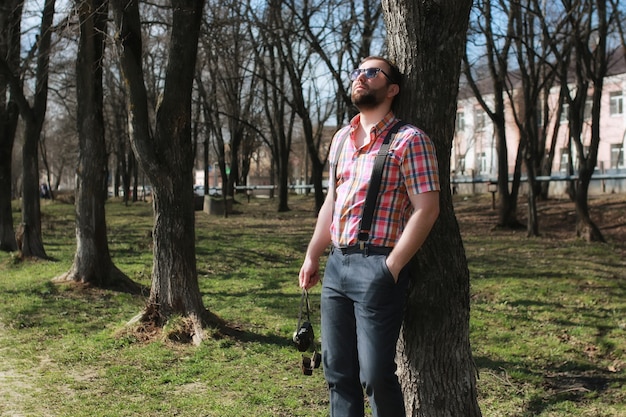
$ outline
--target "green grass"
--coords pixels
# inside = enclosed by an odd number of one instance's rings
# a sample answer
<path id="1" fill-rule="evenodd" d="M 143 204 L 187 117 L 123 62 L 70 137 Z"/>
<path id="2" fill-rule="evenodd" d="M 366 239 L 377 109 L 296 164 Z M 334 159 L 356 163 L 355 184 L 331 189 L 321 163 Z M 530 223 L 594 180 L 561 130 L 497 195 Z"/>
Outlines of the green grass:
<path id="1" fill-rule="evenodd" d="M 296 325 L 300 294 L 297 284 L 298 270 L 315 221 L 310 198 L 293 197 L 291 212 L 277 215 L 271 201 L 258 199 L 235 206 L 238 213 L 226 218 L 197 214 L 196 230 L 198 279 L 206 308 L 243 330 L 240 338 L 210 339 L 198 347 L 158 338 L 149 344 L 123 329 L 126 323 L 144 307 L 145 298 L 108 291 L 76 290 L 66 285 L 51 284 L 51 279 L 69 269 L 75 249 L 73 207 L 48 201 L 42 205 L 45 248 L 54 261 L 18 262 L 12 254 L 0 254 L 0 416 L 327 416 L 327 394 L 321 370 L 308 377 L 301 374 L 299 366 L 301 355 L 289 342 Z M 528 417 L 533 416 L 626 416 L 626 273 L 623 244 L 590 245 L 572 239 L 526 238 L 524 233 L 499 232 L 464 223 L 464 211 L 459 214 L 472 280 L 471 342 L 479 372 L 479 400 L 484 416 Z M 115 200 L 107 204 L 110 250 L 116 265 L 134 280 L 149 286 L 152 261 L 150 231 L 153 218 L 150 205 L 140 202 L 127 207 Z M 319 286 L 312 291 L 315 329 L 319 329 Z"/>

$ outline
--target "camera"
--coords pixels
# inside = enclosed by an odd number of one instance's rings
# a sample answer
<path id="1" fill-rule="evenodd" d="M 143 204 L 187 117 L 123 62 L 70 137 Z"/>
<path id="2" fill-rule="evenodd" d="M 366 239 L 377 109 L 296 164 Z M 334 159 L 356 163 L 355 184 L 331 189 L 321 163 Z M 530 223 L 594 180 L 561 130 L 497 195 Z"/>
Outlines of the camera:
<path id="1" fill-rule="evenodd" d="M 297 329 L 293 334 L 292 340 L 298 351 L 305 352 L 312 348 L 313 352 L 312 357 L 302 356 L 301 369 L 304 375 L 312 375 L 313 369 L 319 368 L 322 360 L 322 355 L 318 353 L 315 344 L 315 338 L 313 328 L 310 319 L 310 308 L 308 296 L 308 292 L 303 289 L 300 306 L 300 310 Z"/>
<path id="2" fill-rule="evenodd" d="M 312 375 L 313 369 L 316 369 L 320 367 L 322 357 L 320 353 L 314 352 L 312 357 L 303 356 L 302 361 L 302 370 L 303 374 L 308 376 Z"/>
<path id="3" fill-rule="evenodd" d="M 310 322 L 304 321 L 298 329 L 294 332 L 293 337 L 293 341 L 296 347 L 300 352 L 304 352 L 308 350 L 310 346 L 314 344 L 314 333 L 313 328 Z"/>

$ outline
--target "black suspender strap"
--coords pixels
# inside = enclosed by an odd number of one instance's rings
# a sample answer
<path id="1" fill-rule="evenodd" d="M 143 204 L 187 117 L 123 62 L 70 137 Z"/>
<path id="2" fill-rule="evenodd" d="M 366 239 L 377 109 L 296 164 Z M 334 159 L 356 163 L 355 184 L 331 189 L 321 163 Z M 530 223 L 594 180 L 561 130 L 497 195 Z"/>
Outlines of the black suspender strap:
<path id="1" fill-rule="evenodd" d="M 358 235 L 358 239 L 361 249 L 364 249 L 365 245 L 369 240 L 369 233 L 371 229 L 371 224 L 373 219 L 373 215 L 377 200 L 385 161 L 388 155 L 388 151 L 393 137 L 401 127 L 408 123 L 399 120 L 388 132 L 383 142 L 375 159 L 373 170 L 364 205 L 360 228 Z"/>

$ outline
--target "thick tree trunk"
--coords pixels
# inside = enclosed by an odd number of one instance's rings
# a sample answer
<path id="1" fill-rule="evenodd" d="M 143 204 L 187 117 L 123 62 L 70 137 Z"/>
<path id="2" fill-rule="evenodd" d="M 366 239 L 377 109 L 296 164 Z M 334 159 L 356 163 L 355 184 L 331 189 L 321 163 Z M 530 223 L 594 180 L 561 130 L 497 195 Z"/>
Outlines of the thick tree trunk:
<path id="1" fill-rule="evenodd" d="M 0 251 L 17 251 L 11 202 L 12 198 L 12 184 L 11 180 L 12 166 L 12 154 L 19 114 L 17 105 L 7 91 L 7 76 L 0 71 Z M 0 4 L 0 59 L 6 59 L 6 68 L 11 73 L 16 73 L 19 66 L 21 11 L 24 3 L 19 0 L 8 0 Z"/>
<path id="2" fill-rule="evenodd" d="M 15 237 L 12 208 L 12 184 L 11 180 L 12 166 L 12 153 L 17 123 L 18 115 L 19 114 L 15 105 L 9 102 L 0 110 L 0 250 L 5 251 L 15 251 L 18 249 Z M 6 90 L 0 87 L 0 95 L 6 98 Z"/>
<path id="3" fill-rule="evenodd" d="M 576 220 L 576 232 L 577 236 L 588 242 L 606 242 L 600 230 L 594 222 L 592 221 L 589 210 L 588 197 L 588 191 L 591 174 L 582 169 L 579 172 L 580 179 L 576 182 L 575 204 Z"/>
<path id="4" fill-rule="evenodd" d="M 36 85 L 32 108 L 22 94 L 20 101 L 20 111 L 25 122 L 25 137 L 22 152 L 23 173 L 22 206 L 22 223 L 17 235 L 19 249 L 22 257 L 48 258 L 44 248 L 41 230 L 41 219 L 39 193 L 39 157 L 38 153 L 39 141 L 47 106 L 49 58 L 51 41 L 51 34 L 55 5 L 55 0 L 45 0 L 39 39 L 37 49 Z"/>
<path id="5" fill-rule="evenodd" d="M 4 119 L 0 123 L 0 250 L 9 252 L 17 250 L 17 245 L 13 220 L 12 205 L 12 184 L 11 179 L 12 157 L 12 152 L 15 134 L 15 127 L 17 123 L 17 117 L 12 117 L 4 114 L 0 114 L 0 118 Z M 0 88 L 0 95 L 5 96 L 4 92 Z"/>
<path id="6" fill-rule="evenodd" d="M 56 278 L 56 282 L 69 281 L 106 288 L 114 288 L 137 293 L 141 287 L 135 284 L 114 265 L 111 259 L 108 245 L 106 219 L 105 213 L 107 161 L 103 115 L 102 62 L 104 50 L 104 36 L 106 32 L 107 12 L 107 0 L 80 0 L 77 5 L 80 23 L 80 37 L 76 68 L 77 86 L 77 112 L 79 144 L 79 160 L 76 175 L 75 206 L 77 247 L 73 264 L 68 272 Z"/>
<path id="7" fill-rule="evenodd" d="M 517 199 L 518 193 L 516 188 L 518 183 L 514 182 L 511 191 L 509 191 L 510 182 L 508 172 L 508 150 L 506 142 L 506 137 L 504 123 L 502 122 L 501 126 L 496 127 L 497 134 L 496 147 L 498 163 L 497 192 L 498 190 L 498 216 L 497 227 L 510 228 L 515 229 L 523 226 L 517 219 Z"/>
<path id="8" fill-rule="evenodd" d="M 119 36 L 121 61 L 125 82 L 128 87 L 129 112 L 132 132 L 131 141 L 138 160 L 153 187 L 155 219 L 153 234 L 154 244 L 154 259 L 151 290 L 146 309 L 141 318 L 161 326 L 173 315 L 181 315 L 191 320 L 190 335 L 197 344 L 204 338 L 203 327 L 210 315 L 203 306 L 197 278 L 195 246 L 195 217 L 193 191 L 193 148 L 191 138 L 191 94 L 196 62 L 197 45 L 202 17 L 203 2 L 194 0 L 172 0 L 173 16 L 169 49 L 169 57 L 161 104 L 156 113 L 156 125 L 153 138 L 150 131 L 147 103 L 141 63 L 141 35 L 138 3 L 134 0 L 114 0 L 110 3 L 114 11 Z"/>
<path id="9" fill-rule="evenodd" d="M 46 259 L 48 258 L 44 248 L 42 236 L 40 204 L 39 170 L 38 155 L 38 143 L 41 129 L 32 121 L 27 121 L 26 124 L 24 144 L 22 150 L 23 178 L 22 183 L 22 222 L 17 233 L 17 239 L 20 252 L 22 257 L 30 257 Z"/>
<path id="10" fill-rule="evenodd" d="M 286 212 L 290 210 L 288 203 L 289 189 L 288 190 L 289 172 L 289 159 L 290 153 L 289 149 L 282 149 L 278 157 L 281 159 L 279 168 L 278 177 L 278 194 L 278 205 L 277 212 Z"/>
<path id="11" fill-rule="evenodd" d="M 157 324 L 163 325 L 168 318 L 175 314 L 191 317 L 195 320 L 203 317 L 204 309 L 198 284 L 197 277 L 195 249 L 195 231 L 193 197 L 191 174 L 182 178 L 177 178 L 168 183 L 158 182 L 153 183 L 154 191 L 154 207 L 156 215 L 153 233 L 154 243 L 154 262 L 152 274 L 152 285 L 147 310 L 148 316 L 158 314 L 150 318 L 157 319 Z M 170 186 L 186 191 L 184 193 L 167 191 Z M 201 337 L 202 333 L 196 329 L 196 335 Z M 166 215 L 166 213 L 176 213 L 176 215 Z M 197 320 L 196 325 L 202 322 Z"/>
<path id="12" fill-rule="evenodd" d="M 397 1 L 383 0 L 390 52 L 406 76 L 399 109 L 400 116 L 422 128 L 431 136 L 437 148 L 441 182 L 440 216 L 426 243 L 415 258 L 414 279 L 410 289 L 402 336 L 398 346 L 399 375 L 404 389 L 408 416 L 447 417 L 453 416 L 476 417 L 482 415 L 477 403 L 476 374 L 469 341 L 469 272 L 460 233 L 453 209 L 450 185 L 450 162 L 460 68 L 471 1 Z"/>

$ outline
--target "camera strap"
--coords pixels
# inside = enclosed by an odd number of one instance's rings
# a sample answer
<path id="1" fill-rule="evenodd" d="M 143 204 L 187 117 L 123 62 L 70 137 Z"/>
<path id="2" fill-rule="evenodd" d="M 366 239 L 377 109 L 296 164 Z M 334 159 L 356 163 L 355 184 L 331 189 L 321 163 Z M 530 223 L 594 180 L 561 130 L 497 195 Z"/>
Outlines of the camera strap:
<path id="1" fill-rule="evenodd" d="M 307 314 L 306 315 L 306 321 L 310 321 L 310 306 L 308 292 L 306 289 L 303 289 L 301 298 L 300 307 L 298 318 L 298 324 L 297 328 L 300 328 L 302 324 L 303 320 L 303 313 Z"/>

